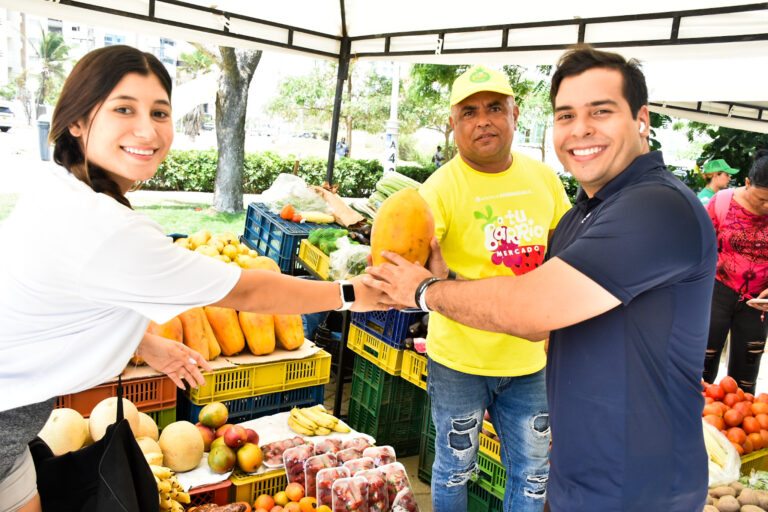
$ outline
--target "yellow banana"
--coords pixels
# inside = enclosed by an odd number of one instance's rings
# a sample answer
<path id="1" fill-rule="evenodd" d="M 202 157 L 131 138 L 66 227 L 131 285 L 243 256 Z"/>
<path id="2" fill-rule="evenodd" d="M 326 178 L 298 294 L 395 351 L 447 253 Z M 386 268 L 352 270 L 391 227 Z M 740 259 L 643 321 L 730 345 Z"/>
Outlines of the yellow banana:
<path id="1" fill-rule="evenodd" d="M 289 416 L 288 420 L 288 424 L 291 429 L 300 434 L 310 436 L 314 436 L 314 430 L 308 429 L 297 423 L 293 416 Z"/>
<path id="2" fill-rule="evenodd" d="M 301 413 L 308 417 L 312 421 L 321 427 L 332 429 L 339 420 L 334 417 L 326 414 L 322 414 L 309 408 L 301 409 Z"/>
<path id="3" fill-rule="evenodd" d="M 178 492 L 177 496 L 176 497 L 176 501 L 183 504 L 189 504 L 191 500 L 190 495 L 186 492 Z"/>
<path id="4" fill-rule="evenodd" d="M 329 435 L 331 432 L 331 430 L 327 428 L 323 427 L 320 427 L 315 430 L 314 434 L 320 436 Z"/>
<path id="5" fill-rule="evenodd" d="M 152 465 L 150 467 L 154 475 L 160 479 L 163 480 L 169 479 L 172 475 L 172 471 L 168 467 Z"/>
<path id="6" fill-rule="evenodd" d="M 346 425 L 340 422 L 337 422 L 334 426 L 332 430 L 336 432 L 344 433 L 348 433 L 352 430 Z"/>
<path id="7" fill-rule="evenodd" d="M 168 480 L 162 480 L 158 485 L 158 491 L 161 493 L 166 494 L 171 492 L 172 488 L 171 482 Z"/>
<path id="8" fill-rule="evenodd" d="M 290 415 L 294 420 L 296 422 L 303 427 L 310 430 L 315 430 L 319 425 L 306 415 L 302 411 L 295 407 L 290 411 Z"/>

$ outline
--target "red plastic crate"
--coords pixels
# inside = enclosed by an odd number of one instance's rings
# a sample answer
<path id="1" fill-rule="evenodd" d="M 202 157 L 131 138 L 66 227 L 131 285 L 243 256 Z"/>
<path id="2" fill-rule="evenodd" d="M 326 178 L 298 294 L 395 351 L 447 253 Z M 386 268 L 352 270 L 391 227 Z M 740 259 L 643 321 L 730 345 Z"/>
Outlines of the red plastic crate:
<path id="1" fill-rule="evenodd" d="M 189 492 L 190 496 L 190 503 L 187 508 L 204 505 L 204 504 L 213 503 L 220 506 L 228 503 L 229 488 L 232 483 L 229 479 L 220 482 L 191 488 Z"/>
<path id="2" fill-rule="evenodd" d="M 129 400 L 142 412 L 154 411 L 176 407 L 176 386 L 166 375 L 158 375 L 160 376 L 123 381 L 123 397 Z M 117 396 L 117 382 L 110 382 L 78 393 L 60 396 L 55 407 L 64 407 L 76 410 L 85 417 L 89 417 L 92 410 L 98 403 L 107 398 Z"/>

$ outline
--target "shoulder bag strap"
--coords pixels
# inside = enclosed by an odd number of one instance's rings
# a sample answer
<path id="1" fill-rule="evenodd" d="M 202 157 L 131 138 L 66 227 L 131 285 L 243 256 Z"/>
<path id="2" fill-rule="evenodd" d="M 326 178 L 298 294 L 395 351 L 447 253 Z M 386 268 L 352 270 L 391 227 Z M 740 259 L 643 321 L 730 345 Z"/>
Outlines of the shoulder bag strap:
<path id="1" fill-rule="evenodd" d="M 121 375 L 118 376 L 117 395 L 117 404 L 116 419 L 116 423 L 118 423 L 124 419 L 124 415 L 122 399 L 123 397 L 123 390 L 121 378 Z"/>

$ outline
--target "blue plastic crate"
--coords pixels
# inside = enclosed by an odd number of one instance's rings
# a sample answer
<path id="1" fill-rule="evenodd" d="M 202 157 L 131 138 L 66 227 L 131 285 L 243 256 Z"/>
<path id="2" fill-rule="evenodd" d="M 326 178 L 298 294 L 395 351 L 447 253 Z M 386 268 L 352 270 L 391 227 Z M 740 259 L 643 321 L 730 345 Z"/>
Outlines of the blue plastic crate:
<path id="1" fill-rule="evenodd" d="M 250 203 L 248 207 L 243 234 L 240 241 L 261 254 L 269 257 L 276 261 L 283 273 L 293 274 L 302 269 L 298 261 L 298 256 L 301 240 L 307 238 L 310 232 L 317 229 L 330 227 L 329 225 L 306 222 L 302 223 L 296 223 L 283 219 L 278 215 L 272 213 L 264 203 Z"/>
<path id="2" fill-rule="evenodd" d="M 420 311 L 412 312 L 405 312 L 397 310 L 389 310 L 387 311 L 374 311 L 366 313 L 359 313 L 353 312 L 351 318 L 351 323 L 396 349 L 401 350 L 405 349 L 405 345 L 404 341 L 407 336 L 408 327 L 415 322 L 423 317 L 426 313 Z"/>
<path id="3" fill-rule="evenodd" d="M 265 394 L 222 402 L 228 408 L 229 414 L 228 423 L 239 423 L 256 418 L 290 410 L 294 407 L 305 407 L 323 403 L 325 385 L 318 385 L 269 394 Z M 184 393 L 180 392 L 177 397 L 176 414 L 177 420 L 185 420 L 194 424 L 198 422 L 199 413 L 205 404 L 199 405 L 192 402 Z"/>

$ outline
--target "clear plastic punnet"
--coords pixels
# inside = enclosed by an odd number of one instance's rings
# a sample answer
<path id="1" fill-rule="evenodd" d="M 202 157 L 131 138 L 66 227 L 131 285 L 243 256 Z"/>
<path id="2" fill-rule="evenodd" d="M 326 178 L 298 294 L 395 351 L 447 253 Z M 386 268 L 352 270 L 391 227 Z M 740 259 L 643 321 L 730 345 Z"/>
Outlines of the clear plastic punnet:
<path id="1" fill-rule="evenodd" d="M 385 446 L 370 447 L 365 449 L 363 452 L 363 457 L 371 457 L 377 467 L 392 463 L 396 461 L 396 456 L 394 448 L 392 446 L 384 445 Z"/>
<path id="2" fill-rule="evenodd" d="M 316 477 L 318 472 L 323 469 L 337 467 L 337 460 L 335 455 L 331 453 L 323 453 L 325 454 L 316 455 L 309 458 L 304 462 L 305 486 L 305 496 L 316 496 L 317 491 L 316 486 Z"/>
<path id="3" fill-rule="evenodd" d="M 316 484 L 317 492 L 316 496 L 317 502 L 317 506 L 325 505 L 332 508 L 332 488 L 333 482 L 341 478 L 347 478 L 353 475 L 347 467 L 336 467 L 334 468 L 327 468 L 319 470 L 316 477 Z"/>
<path id="4" fill-rule="evenodd" d="M 361 437 L 352 437 L 354 438 L 345 439 L 342 444 L 342 449 L 354 448 L 361 452 L 367 448 L 371 446 L 371 445 L 367 438 Z"/>
<path id="5" fill-rule="evenodd" d="M 363 477 L 351 477 L 336 480 L 333 484 L 332 489 L 332 508 L 333 512 L 369 512 L 368 501 L 368 480 Z"/>
<path id="6" fill-rule="evenodd" d="M 408 478 L 407 473 L 403 465 L 399 462 L 395 462 L 378 467 L 377 469 L 384 476 L 387 486 L 390 507 L 394 506 L 395 500 L 399 492 L 406 488 L 410 489 L 411 485 Z"/>
<path id="7" fill-rule="evenodd" d="M 348 461 L 356 459 L 362 457 L 362 450 L 358 450 L 355 448 L 350 448 L 339 451 L 336 455 L 338 460 L 342 465 Z"/>
<path id="8" fill-rule="evenodd" d="M 315 454 L 331 453 L 336 454 L 342 450 L 342 440 L 337 438 L 325 438 L 315 443 Z"/>
<path id="9" fill-rule="evenodd" d="M 373 469 L 375 468 L 375 464 L 372 458 L 368 457 L 359 457 L 361 458 L 353 459 L 343 463 L 343 466 L 349 468 L 353 475 L 360 471 Z"/>
<path id="10" fill-rule="evenodd" d="M 384 475 L 376 468 L 371 470 L 365 470 L 357 472 L 354 476 L 359 477 L 363 477 L 367 479 L 369 484 L 368 493 L 368 500 L 369 512 L 385 512 L 389 511 L 389 501 L 387 484 Z"/>
<path id="11" fill-rule="evenodd" d="M 305 482 L 304 465 L 305 461 L 314 455 L 314 447 L 308 444 L 286 449 L 283 453 L 283 461 L 285 468 L 288 483 L 299 483 L 305 487 Z"/>

